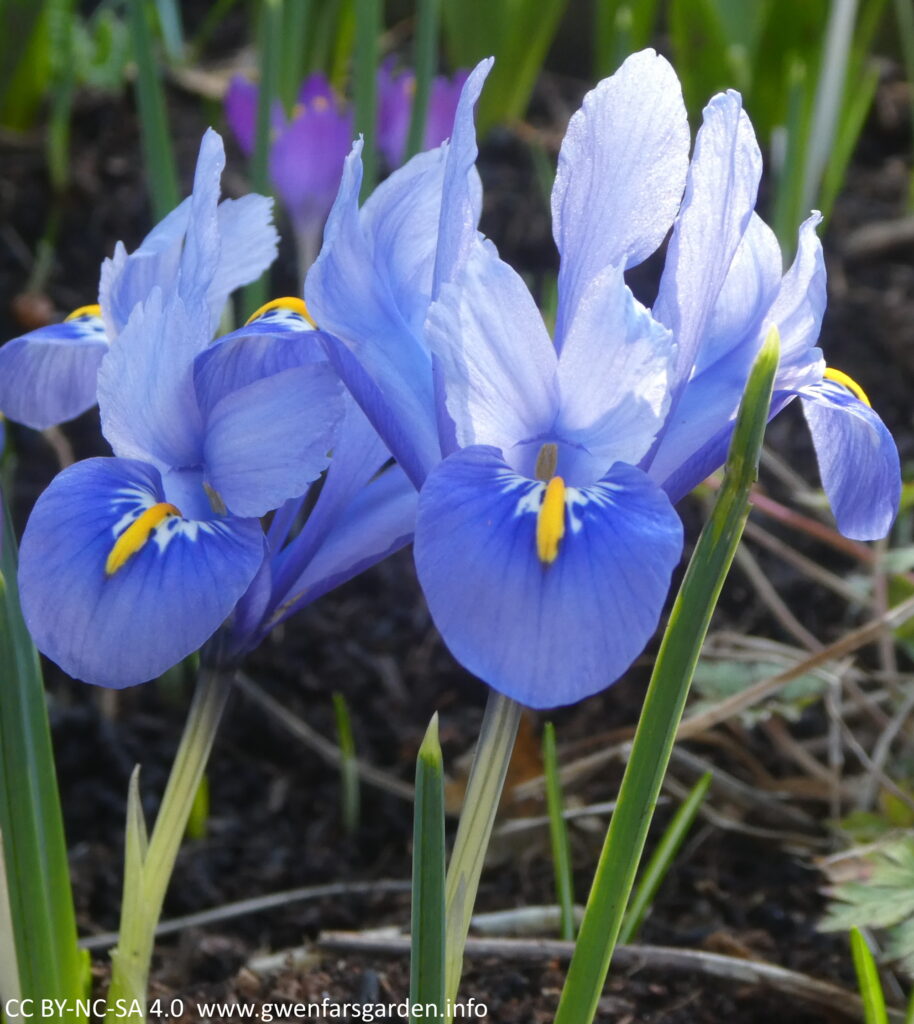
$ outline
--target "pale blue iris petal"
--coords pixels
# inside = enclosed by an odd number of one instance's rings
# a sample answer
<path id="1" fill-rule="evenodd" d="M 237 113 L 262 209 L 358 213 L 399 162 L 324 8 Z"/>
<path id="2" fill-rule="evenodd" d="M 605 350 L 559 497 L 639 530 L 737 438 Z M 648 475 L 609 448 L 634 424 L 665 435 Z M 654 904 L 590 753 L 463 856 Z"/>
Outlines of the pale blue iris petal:
<path id="1" fill-rule="evenodd" d="M 571 118 L 561 150 L 552 199 L 553 231 L 561 256 L 559 283 L 560 301 L 556 336 L 561 347 L 569 321 L 591 279 L 610 264 L 634 265 L 642 261 L 660 245 L 672 222 L 680 202 L 688 165 L 689 130 L 679 82 L 666 60 L 649 50 L 630 56 L 616 73 L 586 95 L 582 108 Z"/>
<path id="2" fill-rule="evenodd" d="M 454 424 L 457 445 L 489 444 L 504 448 L 552 428 L 558 407 L 557 358 L 540 313 L 524 282 L 512 268 L 499 259 L 492 246 L 476 243 L 458 279 L 443 286 L 438 299 L 430 305 L 426 331 L 442 377 L 447 410 Z"/>
<path id="3" fill-rule="evenodd" d="M 670 331 L 652 319 L 648 311 L 636 301 L 624 283 L 621 266 L 609 267 L 590 282 L 572 319 L 557 365 L 561 407 L 555 433 L 567 442 L 580 444 L 601 462 L 601 473 L 618 460 L 635 466 L 649 448 L 663 422 L 669 403 L 669 378 L 676 352 Z"/>
<path id="4" fill-rule="evenodd" d="M 331 335 L 324 335 L 326 351 L 331 364 L 379 436 L 417 488 L 421 486 L 430 468 L 440 461 L 440 450 L 434 418 L 427 415 L 427 410 L 420 406 L 412 392 L 401 388 L 382 390 L 345 345 Z"/>
<path id="5" fill-rule="evenodd" d="M 781 342 L 781 356 L 775 389 L 796 389 L 821 379 L 825 366 L 821 350 L 816 346 L 827 301 L 826 286 L 826 273 L 821 243 L 816 234 L 816 228 L 822 219 L 820 214 L 814 213 L 799 228 L 797 255 L 782 281 L 780 290 L 769 315 L 769 321 L 778 325 Z"/>
<path id="6" fill-rule="evenodd" d="M 482 203 L 482 187 L 475 165 L 477 154 L 474 115 L 474 109 L 486 79 L 494 63 L 492 57 L 480 61 L 470 74 L 462 87 L 453 124 L 453 131 L 447 153 L 435 263 L 432 296 L 437 297 L 443 284 L 456 278 L 475 246 Z"/>
<path id="7" fill-rule="evenodd" d="M 327 364 L 317 364 L 288 370 L 254 382 L 225 396 L 214 406 L 206 421 L 204 452 L 205 477 L 233 514 L 244 516 L 259 516 L 278 507 L 287 499 L 301 495 L 326 466 L 343 411 L 341 383 Z"/>
<path id="8" fill-rule="evenodd" d="M 193 372 L 194 357 L 209 343 L 209 326 L 205 305 L 195 312 L 187 309 L 179 296 L 172 294 L 166 303 L 159 288 L 155 288 L 145 303 L 135 308 L 127 324 L 103 360 L 98 377 L 98 397 L 103 433 L 117 456 L 151 460 L 163 467 L 188 467 L 200 464 L 202 453 L 202 421 L 194 389 Z"/>
<path id="9" fill-rule="evenodd" d="M 194 365 L 194 379 L 197 398 L 204 417 L 220 399 L 230 392 L 260 379 L 288 369 L 322 361 L 326 358 L 320 335 L 302 318 L 292 314 L 287 319 L 268 315 L 218 339 L 196 358 Z"/>
<path id="10" fill-rule="evenodd" d="M 331 461 L 318 496 L 301 531 L 276 557 L 274 575 L 277 604 L 282 602 L 296 579 L 315 556 L 329 534 L 335 527 L 342 511 L 382 468 L 390 459 L 390 453 L 358 405 L 348 394 L 345 398 L 345 412 L 334 447 Z"/>
<path id="11" fill-rule="evenodd" d="M 231 518 L 197 522 L 176 518 L 168 519 L 114 575 L 106 575 L 106 561 L 116 538 L 138 514 L 164 499 L 158 473 L 151 467 L 128 459 L 89 459 L 61 472 L 37 501 L 22 539 L 19 575 L 20 591 L 25 619 L 38 648 L 72 676 L 102 686 L 120 688 L 152 679 L 201 646 L 219 627 L 252 580 L 263 559 L 263 535 L 258 521 Z"/>
<path id="12" fill-rule="evenodd" d="M 736 348 L 746 344 L 756 354 L 772 321 L 770 311 L 781 287 L 782 263 L 781 251 L 773 232 L 757 215 L 753 214 L 734 256 L 714 306 L 696 356 L 696 375 L 712 368 L 717 361 L 726 357 Z"/>
<path id="13" fill-rule="evenodd" d="M 566 493 L 565 534 L 554 562 L 544 566 L 536 551 L 537 498 L 545 485 L 514 475 L 494 449 L 477 447 L 455 453 L 433 471 L 421 492 L 414 549 L 418 574 L 433 618 L 451 652 L 465 667 L 504 694 L 532 707 L 545 708 L 571 703 L 602 690 L 621 675 L 642 650 L 656 628 L 682 545 L 682 526 L 665 496 L 638 470 L 618 463 L 598 484 Z"/>
<path id="14" fill-rule="evenodd" d="M 267 623 L 269 628 L 403 547 L 412 539 L 415 524 L 418 495 L 412 483 L 399 467 L 393 465 L 363 488 L 343 507 L 303 572 L 283 593 L 282 601 Z"/>
<path id="15" fill-rule="evenodd" d="M 224 199 L 217 208 L 218 231 L 220 240 L 218 262 L 207 292 L 213 331 L 217 327 L 228 296 L 238 288 L 258 279 L 275 260 L 278 249 L 278 234 L 272 221 L 273 211 L 273 199 L 256 194 L 250 194 L 237 199 Z"/>
<path id="16" fill-rule="evenodd" d="M 221 244 L 218 208 L 221 177 L 225 162 L 224 148 L 221 137 L 212 128 L 208 128 L 202 139 L 196 166 L 186 234 L 180 264 L 178 289 L 187 306 L 209 306 L 210 293 L 221 257 Z M 209 325 L 211 335 L 213 326 L 212 320 Z M 168 282 L 158 282 L 164 286 Z"/>
<path id="17" fill-rule="evenodd" d="M 417 155 L 378 186 L 366 201 L 361 214 L 362 225 L 371 246 L 378 274 L 382 276 L 396 307 L 414 335 L 420 338 L 431 292 L 447 147 Z"/>
<path id="18" fill-rule="evenodd" d="M 323 249 L 306 278 L 305 297 L 309 310 L 321 329 L 336 337 L 340 343 L 328 346 L 334 365 L 396 457 L 414 479 L 420 479 L 439 458 L 430 356 L 423 341 L 415 335 L 395 300 L 395 292 L 384 267 L 375 260 L 372 239 L 365 232 L 359 216 L 358 197 L 362 174 L 359 141 L 346 161 L 339 193 L 325 228 Z M 396 171 L 389 181 L 400 181 Z M 391 200 L 394 185 L 386 193 Z"/>
<path id="19" fill-rule="evenodd" d="M 116 244 L 113 256 L 102 262 L 99 292 L 99 300 L 109 337 L 114 340 L 125 326 L 135 306 L 147 299 L 154 286 L 171 287 L 177 278 L 183 246 L 191 212 L 191 198 L 186 198 L 154 227 L 134 253 L 128 254 L 122 242 Z"/>
<path id="20" fill-rule="evenodd" d="M 0 411 L 10 419 L 36 429 L 44 429 L 75 417 L 93 406 L 96 401 L 96 385 L 99 367 L 108 347 L 104 324 L 99 317 L 87 316 L 40 328 L 10 341 L 0 348 Z"/>
<path id="21" fill-rule="evenodd" d="M 875 540 L 886 536 L 897 513 L 901 489 L 899 458 L 895 443 L 879 416 L 870 408 L 835 382 L 825 380 L 800 390 L 803 410 L 811 431 L 823 484 L 839 529 L 844 535 L 857 540 Z"/>
<path id="22" fill-rule="evenodd" d="M 740 95 L 732 91 L 714 97 L 704 110 L 703 123 L 697 136 L 682 206 L 673 231 L 653 315 L 672 329 L 678 346 L 677 377 L 680 388 L 690 376 L 717 300 L 733 259 L 754 210 L 761 171 L 761 157 L 751 124 L 742 108 Z"/>

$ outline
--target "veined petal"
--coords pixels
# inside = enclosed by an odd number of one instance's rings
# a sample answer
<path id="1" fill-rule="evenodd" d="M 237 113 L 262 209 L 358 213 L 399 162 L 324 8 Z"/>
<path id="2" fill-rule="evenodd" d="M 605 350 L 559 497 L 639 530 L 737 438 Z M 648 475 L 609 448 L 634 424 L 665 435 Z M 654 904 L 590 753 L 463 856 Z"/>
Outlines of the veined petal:
<path id="1" fill-rule="evenodd" d="M 780 290 L 772 306 L 768 320 L 778 325 L 781 336 L 781 359 L 775 385 L 776 389 L 797 389 L 807 384 L 815 384 L 822 376 L 825 366 L 821 350 L 816 346 L 827 301 L 826 286 L 826 273 L 821 243 L 815 229 L 822 220 L 820 213 L 814 213 L 800 226 L 797 253 L 793 263 L 782 279 Z"/>
<path id="2" fill-rule="evenodd" d="M 761 157 L 751 124 L 742 107 L 740 95 L 732 91 L 714 97 L 704 110 L 702 125 L 698 133 L 681 209 L 671 239 L 653 315 L 672 329 L 678 346 L 677 377 L 680 388 L 691 374 L 709 321 L 733 259 L 754 210 L 761 171 Z"/>
<path id="3" fill-rule="evenodd" d="M 102 262 L 99 291 L 99 300 L 109 339 L 113 341 L 123 329 L 135 307 L 146 300 L 154 287 L 171 287 L 177 278 L 183 245 L 191 210 L 191 200 L 187 197 L 148 234 L 135 252 L 128 254 L 122 242 L 117 242 L 112 256 Z"/>
<path id="4" fill-rule="evenodd" d="M 545 485 L 514 474 L 494 449 L 478 447 L 463 450 L 447 458 L 430 475 L 420 496 L 415 542 L 416 567 L 433 618 L 448 647 L 460 663 L 501 692 L 531 707 L 544 708 L 567 704 L 596 693 L 618 678 L 639 654 L 655 630 L 682 545 L 682 526 L 665 496 L 639 470 L 618 463 L 599 483 L 585 488 L 565 488 L 565 526 L 556 557 L 547 564 L 539 559 L 536 530 Z"/>
<path id="5" fill-rule="evenodd" d="M 318 326 L 339 341 L 327 347 L 336 368 L 394 454 L 414 478 L 419 480 L 439 456 L 430 356 L 422 339 L 415 335 L 405 313 L 397 306 L 397 291 L 387 276 L 387 269 L 376 260 L 373 241 L 365 231 L 359 215 L 358 198 L 362 174 L 360 158 L 361 142 L 356 143 L 345 165 L 340 190 L 325 229 L 323 249 L 306 277 L 305 294 L 307 305 Z M 393 190 L 401 180 L 397 171 L 389 180 L 384 194 L 393 202 Z"/>
<path id="6" fill-rule="evenodd" d="M 204 460 L 206 479 L 232 513 L 243 516 L 259 516 L 279 507 L 285 500 L 302 494 L 327 465 L 335 433 L 343 412 L 341 383 L 327 364 L 316 364 L 289 370 L 258 380 L 226 395 L 212 409 L 205 426 Z"/>
<path id="7" fill-rule="evenodd" d="M 601 473 L 618 461 L 635 466 L 651 445 L 662 424 L 669 405 L 669 380 L 676 352 L 670 331 L 652 319 L 649 312 L 635 300 L 624 282 L 622 265 L 608 267 L 590 282 L 573 317 L 558 362 L 558 378 L 562 404 L 555 432 L 566 441 L 579 444 L 601 461 Z"/>
<path id="8" fill-rule="evenodd" d="M 216 329 L 228 296 L 238 288 L 258 279 L 276 259 L 279 237 L 273 222 L 273 199 L 257 194 L 250 194 L 237 199 L 225 199 L 218 205 L 217 214 L 219 240 L 219 256 L 214 275 L 206 294 L 210 307 L 212 330 Z"/>
<path id="9" fill-rule="evenodd" d="M 104 687 L 121 688 L 152 679 L 198 648 L 216 631 L 249 585 L 264 558 L 263 535 L 258 521 L 230 518 L 195 521 L 167 513 L 147 529 L 137 522 L 165 500 L 158 472 L 152 467 L 133 460 L 87 459 L 60 473 L 37 501 L 22 539 L 19 576 L 23 613 L 37 646 L 72 676 Z M 132 553 L 112 572 L 107 571 L 112 550 L 132 526 L 138 531 L 128 539 Z"/>
<path id="10" fill-rule="evenodd" d="M 493 57 L 479 62 L 463 84 L 454 119 L 451 140 L 448 147 L 442 196 L 432 295 L 436 298 L 444 284 L 455 279 L 474 249 L 478 234 L 477 227 L 481 213 L 482 197 L 481 183 L 475 165 L 477 154 L 474 115 L 474 108 L 486 79 L 494 63 Z"/>
<path id="11" fill-rule="evenodd" d="M 274 589 L 282 600 L 322 546 L 328 534 L 334 530 L 342 512 L 390 459 L 390 453 L 361 409 L 349 395 L 344 395 L 345 412 L 334 446 L 332 458 L 318 496 L 300 532 L 274 559 Z"/>
<path id="12" fill-rule="evenodd" d="M 103 360 L 98 377 L 98 396 L 103 433 L 117 456 L 158 462 L 162 467 L 188 467 L 200 464 L 202 451 L 202 421 L 194 390 L 193 359 L 209 342 L 209 325 L 205 305 L 199 306 L 195 317 L 178 295 L 172 294 L 166 305 L 160 288 L 154 288 L 146 303 L 136 306 L 126 326 Z"/>
<path id="13" fill-rule="evenodd" d="M 430 152 L 420 153 L 378 186 L 366 201 L 361 213 L 362 225 L 370 244 L 378 271 L 383 276 L 397 309 L 415 336 L 420 338 L 432 288 L 447 148 L 443 147 Z"/>
<path id="14" fill-rule="evenodd" d="M 580 110 L 571 118 L 561 149 L 552 199 L 553 232 L 561 257 L 559 280 L 560 304 L 556 336 L 561 347 L 569 320 L 590 280 L 611 263 L 631 266 L 642 261 L 660 245 L 678 209 L 688 166 L 689 130 L 679 82 L 669 63 L 650 49 L 630 56 L 613 76 L 603 81 L 586 96 Z"/>
<path id="15" fill-rule="evenodd" d="M 443 286 L 438 299 L 430 305 L 426 332 L 442 376 L 447 409 L 455 427 L 458 446 L 485 444 L 506 448 L 552 428 L 558 406 L 557 357 L 537 306 L 519 275 L 498 257 L 491 245 L 477 242 L 457 280 Z"/>
<path id="16" fill-rule="evenodd" d="M 37 329 L 8 342 L 0 348 L 0 409 L 9 419 L 40 430 L 73 418 L 95 405 L 98 370 L 108 347 L 104 324 L 99 316 L 87 315 Z"/>
<path id="17" fill-rule="evenodd" d="M 367 484 L 341 509 L 331 528 L 300 575 L 286 588 L 275 588 L 276 605 L 265 622 L 265 630 L 269 630 L 295 612 L 374 565 L 410 542 L 414 531 L 418 494 L 412 483 L 399 467 L 394 464 Z"/>
<path id="18" fill-rule="evenodd" d="M 873 410 L 834 381 L 823 380 L 800 390 L 802 405 L 812 435 L 823 485 L 830 502 L 838 527 L 843 534 L 856 540 L 874 540 L 886 536 L 897 514 L 901 490 L 899 457 L 894 441 L 880 418 Z"/>
<path id="19" fill-rule="evenodd" d="M 218 210 L 221 177 L 225 162 L 224 148 L 221 137 L 212 128 L 208 128 L 202 139 L 196 166 L 186 234 L 180 264 L 179 291 L 185 303 L 191 307 L 209 303 L 209 297 L 221 256 L 220 220 Z M 167 282 L 157 282 L 165 287 Z"/>
<path id="20" fill-rule="evenodd" d="M 296 367 L 324 361 L 326 357 L 320 336 L 304 318 L 277 310 L 221 337 L 195 358 L 193 371 L 197 399 L 204 416 L 228 393 L 262 378 Z"/>

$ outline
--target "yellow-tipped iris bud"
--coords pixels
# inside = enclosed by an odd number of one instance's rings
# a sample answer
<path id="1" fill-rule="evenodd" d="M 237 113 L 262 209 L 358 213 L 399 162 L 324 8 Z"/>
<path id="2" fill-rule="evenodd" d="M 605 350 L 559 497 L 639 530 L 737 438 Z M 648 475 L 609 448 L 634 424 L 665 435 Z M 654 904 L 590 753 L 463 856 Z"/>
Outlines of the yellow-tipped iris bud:
<path id="1" fill-rule="evenodd" d="M 247 325 L 270 312 L 277 309 L 288 310 L 300 316 L 316 329 L 317 325 L 311 316 L 304 301 L 297 297 L 281 297 L 268 302 L 255 311 L 246 322 Z"/>
<path id="2" fill-rule="evenodd" d="M 849 390 L 867 406 L 872 407 L 868 396 L 860 385 L 848 375 L 834 368 L 828 367 L 825 371 L 824 378 L 835 382 L 843 386 Z"/>
<path id="3" fill-rule="evenodd" d="M 158 526 L 167 519 L 182 515 L 174 505 L 162 502 L 146 509 L 116 540 L 107 558 L 105 569 L 107 575 L 111 576 L 121 568 L 130 558 L 141 550 Z"/>
<path id="4" fill-rule="evenodd" d="M 544 564 L 551 564 L 557 557 L 560 543 L 565 533 L 565 482 L 560 476 L 554 476 L 547 484 L 537 519 L 536 539 L 538 556 Z"/>
<path id="5" fill-rule="evenodd" d="M 79 307 L 69 314 L 64 320 L 69 321 L 85 317 L 101 317 L 101 307 L 97 304 L 92 304 Z"/>

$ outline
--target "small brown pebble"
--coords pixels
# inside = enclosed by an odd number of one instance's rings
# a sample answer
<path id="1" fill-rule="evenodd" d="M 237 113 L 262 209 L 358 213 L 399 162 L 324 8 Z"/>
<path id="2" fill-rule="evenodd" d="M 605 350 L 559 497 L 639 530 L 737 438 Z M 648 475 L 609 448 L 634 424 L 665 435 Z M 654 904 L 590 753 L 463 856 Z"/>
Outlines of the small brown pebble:
<path id="1" fill-rule="evenodd" d="M 32 330 L 49 325 L 57 319 L 56 311 L 52 302 L 46 295 L 39 293 L 24 292 L 17 295 L 12 299 L 10 308 L 13 316 L 18 324 L 27 330 Z"/>
<path id="2" fill-rule="evenodd" d="M 261 979 L 254 973 L 246 967 L 242 967 L 235 977 L 234 984 L 237 992 L 241 997 L 251 998 L 259 994 L 262 987 Z"/>

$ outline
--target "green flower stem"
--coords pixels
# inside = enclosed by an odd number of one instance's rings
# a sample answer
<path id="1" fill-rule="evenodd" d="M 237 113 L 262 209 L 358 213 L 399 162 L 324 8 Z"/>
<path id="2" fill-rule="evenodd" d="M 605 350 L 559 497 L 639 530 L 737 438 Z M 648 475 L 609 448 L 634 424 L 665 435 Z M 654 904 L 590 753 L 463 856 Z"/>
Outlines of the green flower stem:
<path id="1" fill-rule="evenodd" d="M 377 161 L 375 145 L 376 88 L 378 50 L 378 40 L 381 33 L 381 0 L 356 0 L 355 58 L 354 73 L 355 129 L 364 139 L 362 155 L 363 173 L 361 196 L 363 201 L 373 190 L 377 176 Z"/>
<path id="2" fill-rule="evenodd" d="M 441 0 L 419 0 L 417 7 L 417 27 L 414 52 L 415 82 L 415 89 L 405 157 L 407 160 L 420 151 L 424 138 L 430 91 L 435 69 L 437 52 L 436 46 L 439 26 Z"/>
<path id="3" fill-rule="evenodd" d="M 446 878 L 445 891 L 446 938 L 445 992 L 450 1005 L 455 1001 L 462 971 L 463 954 L 482 869 L 516 736 L 522 709 L 518 703 L 494 691 L 490 691 L 458 826 L 457 834 Z"/>
<path id="4" fill-rule="evenodd" d="M 779 356 L 779 338 L 776 328 L 772 328 L 754 365 L 739 412 L 722 485 L 709 520 L 701 534 L 675 602 L 660 648 L 581 926 L 554 1024 L 588 1024 L 594 1019 L 685 704 L 690 684 L 716 603 L 739 542 L 748 515 L 750 490 L 757 477 L 757 468 Z"/>
<path id="5" fill-rule="evenodd" d="M 231 688 L 230 677 L 205 667 L 201 673 L 155 825 L 147 847 L 134 777 L 128 813 L 127 865 L 118 945 L 112 953 L 113 967 L 108 999 L 111 1009 L 107 1018 L 108 1024 L 121 1024 L 125 1020 L 145 1020 L 146 991 L 155 933 L 166 891 L 213 743 Z M 116 1013 L 118 998 L 130 1004 L 136 999 L 144 1009 L 144 1017 L 125 1017 Z"/>
<path id="6" fill-rule="evenodd" d="M 567 827 L 563 814 L 564 802 L 558 766 L 554 723 L 546 722 L 544 729 L 542 743 L 548 814 L 550 823 L 550 835 L 557 899 L 561 915 L 561 939 L 571 941 L 575 938 L 573 878 L 570 845 Z"/>

